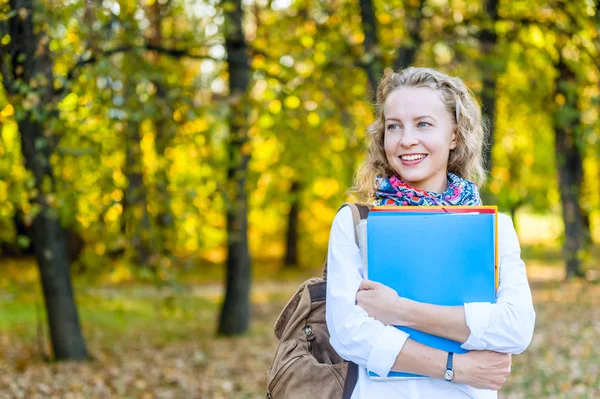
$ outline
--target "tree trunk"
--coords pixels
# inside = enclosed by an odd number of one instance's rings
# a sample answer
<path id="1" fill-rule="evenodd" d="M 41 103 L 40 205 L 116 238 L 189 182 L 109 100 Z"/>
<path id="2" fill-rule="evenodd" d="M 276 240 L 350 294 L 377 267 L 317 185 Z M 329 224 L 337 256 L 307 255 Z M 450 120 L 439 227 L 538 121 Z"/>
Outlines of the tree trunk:
<path id="1" fill-rule="evenodd" d="M 378 45 L 377 30 L 374 5 L 372 0 L 360 0 L 360 6 L 362 22 L 362 27 L 365 38 L 363 45 L 365 56 L 364 60 L 360 64 L 366 72 L 375 100 L 378 84 L 383 74 L 383 63 Z M 421 0 L 415 10 L 407 6 L 405 22 L 408 31 L 409 39 L 406 44 L 400 47 L 393 65 L 394 71 L 398 71 L 406 68 L 410 66 L 414 63 L 417 53 L 422 43 L 421 29 L 420 25 L 423 17 L 423 8 L 425 1 Z"/>
<path id="2" fill-rule="evenodd" d="M 291 185 L 290 192 L 291 197 L 290 202 L 291 206 L 288 215 L 288 228 L 286 236 L 286 253 L 284 261 L 285 266 L 289 267 L 298 265 L 298 223 L 300 207 L 299 199 L 300 191 L 300 185 L 298 181 L 294 180 Z"/>
<path id="3" fill-rule="evenodd" d="M 158 203 L 158 209 L 156 220 L 157 229 L 152 246 L 163 254 L 167 254 L 169 250 L 167 243 L 169 234 L 168 230 L 173 224 L 174 219 L 170 207 L 171 199 L 168 190 L 169 183 L 168 170 L 169 165 L 166 161 L 165 152 L 170 145 L 175 134 L 175 128 L 169 119 L 173 112 L 173 107 L 168 98 L 168 93 L 164 82 L 160 79 L 153 79 L 156 89 L 156 103 L 159 109 L 153 122 L 155 129 L 155 150 L 159 160 L 156 172 L 156 187 Z M 148 39 L 150 43 L 157 47 L 162 47 L 163 41 L 162 20 L 168 6 L 155 0 L 147 9 L 150 22 Z M 155 53 L 149 62 L 159 68 L 159 54 Z"/>
<path id="4" fill-rule="evenodd" d="M 68 250 L 67 232 L 62 226 L 54 209 L 48 202 L 46 195 L 42 193 L 42 180 L 47 179 L 53 180 L 49 159 L 49 153 L 42 151 L 36 151 L 35 144 L 38 139 L 43 136 L 41 125 L 27 120 L 19 121 L 22 149 L 27 168 L 35 174 L 35 185 L 38 191 L 35 201 L 42 209 L 33 222 L 33 239 L 36 250 L 36 257 L 39 269 L 50 330 L 52 346 L 55 359 L 60 360 L 84 360 L 88 358 L 88 354 L 81 330 L 71 280 L 71 274 Z"/>
<path id="5" fill-rule="evenodd" d="M 169 236 L 169 229 L 174 225 L 174 217 L 171 208 L 171 196 L 168 189 L 170 183 L 168 173 L 169 164 L 165 155 L 166 150 L 171 146 L 172 139 L 175 135 L 175 130 L 171 123 L 165 119 L 162 113 L 154 120 L 156 134 L 155 139 L 155 149 L 158 158 L 164 161 L 158 163 L 156 174 L 156 186 L 158 205 L 158 211 L 156 217 L 156 222 L 157 230 L 155 236 L 156 249 L 159 249 L 162 254 L 170 254 L 170 249 L 168 244 Z M 156 82 L 157 86 L 157 96 L 161 98 L 158 102 L 168 103 L 164 88 L 160 83 Z"/>
<path id="6" fill-rule="evenodd" d="M 486 171 L 491 171 L 492 165 L 492 149 L 494 142 L 495 116 L 496 106 L 496 93 L 498 72 L 494 64 L 496 61 L 495 53 L 497 44 L 497 37 L 495 25 L 498 20 L 498 8 L 499 4 L 498 0 L 487 0 L 485 3 L 485 9 L 488 19 L 480 35 L 480 47 L 483 58 L 482 62 L 480 66 L 483 77 L 483 88 L 481 95 L 483 112 L 487 120 L 489 131 L 486 145 L 484 148 L 484 164 Z"/>
<path id="7" fill-rule="evenodd" d="M 580 113 L 578 109 L 578 94 L 576 84 L 575 75 L 568 67 L 561 58 L 557 66 L 559 74 L 556 80 L 556 95 L 564 97 L 564 104 L 558 108 L 555 118 L 555 147 L 559 180 L 559 188 L 562 206 L 562 211 L 565 228 L 565 236 L 563 246 L 563 254 L 566 264 L 566 274 L 567 278 L 584 275 L 581 266 L 581 255 L 585 247 L 585 231 L 583 213 L 580 207 L 580 189 L 583 179 L 583 169 L 582 158 L 577 145 L 576 129 L 580 121 Z"/>
<path id="8" fill-rule="evenodd" d="M 584 247 L 586 251 L 590 251 L 592 246 L 593 246 L 593 238 L 591 228 L 591 224 L 590 213 L 585 209 L 581 209 L 582 213 L 584 233 Z"/>
<path id="9" fill-rule="evenodd" d="M 33 201 L 40 207 L 40 211 L 34 219 L 32 229 L 36 257 L 40 274 L 48 320 L 54 357 L 58 360 L 83 360 L 89 358 L 81 330 L 71 280 L 66 229 L 61 225 L 53 204 L 54 180 L 50 159 L 59 137 L 44 124 L 57 117 L 56 102 L 54 95 L 53 62 L 49 48 L 49 38 L 42 30 L 34 29 L 33 0 L 10 0 L 9 5 L 11 10 L 16 12 L 8 21 L 8 32 L 11 39 L 9 44 L 1 48 L 0 57 L 8 61 L 2 64 L 2 77 L 7 94 L 11 96 L 16 107 L 24 111 L 24 115 L 18 120 L 22 151 L 26 168 L 32 172 L 37 193 Z M 15 81 L 31 90 L 31 94 L 39 96 L 39 103 L 30 108 L 23 108 L 23 98 L 14 85 Z M 6 24 L 2 30 L 6 32 Z"/>
<path id="10" fill-rule="evenodd" d="M 521 202 L 513 204 L 512 204 L 510 208 L 510 215 L 516 232 L 518 233 L 519 231 L 519 225 L 517 222 L 516 215 L 522 204 Z"/>
<path id="11" fill-rule="evenodd" d="M 420 0 L 418 6 L 414 8 L 412 6 L 406 5 L 405 25 L 410 40 L 400 47 L 393 65 L 395 72 L 407 68 L 413 64 L 416 58 L 419 49 L 423 41 L 421 33 L 421 22 L 423 18 L 423 8 L 425 4 L 425 0 Z"/>
<path id="12" fill-rule="evenodd" d="M 126 236 L 133 252 L 133 256 L 132 260 L 140 267 L 151 267 L 148 262 L 152 252 L 150 248 L 150 239 L 151 229 L 147 205 L 147 197 L 146 188 L 143 179 L 143 167 L 142 163 L 140 126 L 139 122 L 130 119 L 126 126 L 127 135 L 126 138 L 126 159 L 125 172 L 127 179 L 127 186 L 124 193 L 123 206 L 123 212 L 125 219 L 125 228 Z"/>
<path id="13" fill-rule="evenodd" d="M 367 74 L 368 80 L 373 94 L 373 98 L 375 98 L 378 83 L 382 76 L 383 72 L 383 68 L 380 51 L 378 47 L 377 29 L 374 6 L 372 0 L 360 0 L 360 7 L 363 31 L 365 38 L 363 42 L 363 48 L 365 56 L 364 62 L 360 62 Z"/>
<path id="14" fill-rule="evenodd" d="M 227 20 L 232 24 L 227 27 L 226 43 L 229 78 L 229 102 L 230 106 L 228 150 L 229 156 L 229 164 L 227 172 L 227 184 L 225 201 L 227 205 L 227 261 L 225 298 L 221 312 L 218 333 L 224 335 L 237 335 L 248 331 L 250 310 L 251 263 L 248 245 L 248 206 L 246 184 L 250 152 L 247 121 L 248 113 L 247 93 L 250 79 L 250 69 L 246 43 L 242 27 L 242 15 L 241 0 L 234 0 L 224 5 Z"/>

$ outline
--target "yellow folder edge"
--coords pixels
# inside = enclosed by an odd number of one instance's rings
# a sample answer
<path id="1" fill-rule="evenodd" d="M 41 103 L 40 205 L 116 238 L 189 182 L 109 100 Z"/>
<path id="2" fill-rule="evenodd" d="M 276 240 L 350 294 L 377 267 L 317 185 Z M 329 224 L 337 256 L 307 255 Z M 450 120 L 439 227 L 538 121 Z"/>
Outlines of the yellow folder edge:
<path id="1" fill-rule="evenodd" d="M 416 206 L 414 207 L 429 209 L 458 209 L 471 208 L 475 211 L 479 209 L 485 209 L 492 210 L 495 217 L 495 260 L 494 258 L 495 264 L 495 276 L 494 274 L 495 282 L 495 288 L 497 293 L 499 282 L 499 271 L 498 248 L 498 207 L 494 205 L 494 206 L 489 205 L 487 206 Z M 408 211 L 408 206 L 376 206 L 371 209 L 373 210 L 382 209 L 388 210 L 391 209 L 401 209 L 404 211 Z"/>

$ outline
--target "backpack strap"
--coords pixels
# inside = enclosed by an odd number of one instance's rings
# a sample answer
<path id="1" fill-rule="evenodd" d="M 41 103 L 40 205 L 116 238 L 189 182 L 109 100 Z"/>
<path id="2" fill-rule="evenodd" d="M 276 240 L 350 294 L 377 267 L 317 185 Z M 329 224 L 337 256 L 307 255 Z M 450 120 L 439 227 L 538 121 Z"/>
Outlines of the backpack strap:
<path id="1" fill-rule="evenodd" d="M 356 245 L 359 246 L 358 237 L 357 226 L 361 220 L 366 219 L 373 205 L 363 204 L 359 204 L 347 202 L 342 204 L 338 210 L 338 212 L 347 205 L 351 209 L 354 223 L 354 227 L 355 239 Z M 327 261 L 325 261 L 323 272 L 323 279 L 327 279 Z"/>
<path id="2" fill-rule="evenodd" d="M 358 379 L 358 366 L 356 363 L 348 361 L 348 367 L 345 381 L 342 395 L 342 399 L 350 399 L 352 395 Z"/>
<path id="3" fill-rule="evenodd" d="M 338 213 L 344 206 L 349 206 L 352 212 L 354 224 L 355 240 L 357 246 L 359 246 L 357 226 L 361 220 L 366 219 L 373 205 L 349 203 L 345 203 L 338 209 Z M 352 395 L 358 379 L 358 366 L 355 362 L 348 361 L 347 372 L 343 388 L 342 399 L 350 399 Z M 323 278 L 326 279 L 327 269 L 327 262 L 325 262 L 323 273 Z"/>

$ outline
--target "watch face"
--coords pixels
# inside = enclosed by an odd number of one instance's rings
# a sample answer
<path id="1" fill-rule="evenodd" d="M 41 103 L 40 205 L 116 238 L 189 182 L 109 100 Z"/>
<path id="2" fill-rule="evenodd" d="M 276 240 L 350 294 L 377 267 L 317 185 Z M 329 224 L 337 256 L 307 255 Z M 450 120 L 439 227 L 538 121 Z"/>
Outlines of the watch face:
<path id="1" fill-rule="evenodd" d="M 447 381 L 451 381 L 453 379 L 454 375 L 454 374 L 453 370 L 446 370 L 444 374 L 444 376 Z"/>

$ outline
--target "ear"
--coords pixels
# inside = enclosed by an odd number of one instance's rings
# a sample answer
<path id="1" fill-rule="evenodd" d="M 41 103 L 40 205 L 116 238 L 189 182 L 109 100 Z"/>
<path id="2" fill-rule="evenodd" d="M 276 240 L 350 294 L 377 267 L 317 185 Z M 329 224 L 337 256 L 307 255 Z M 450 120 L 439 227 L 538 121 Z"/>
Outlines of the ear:
<path id="1" fill-rule="evenodd" d="M 451 150 L 455 149 L 457 146 L 457 138 L 456 129 L 454 129 L 452 133 L 450 147 Z"/>

